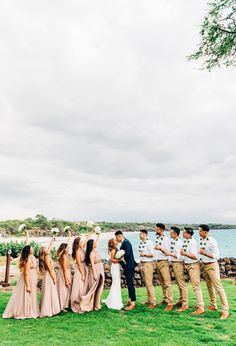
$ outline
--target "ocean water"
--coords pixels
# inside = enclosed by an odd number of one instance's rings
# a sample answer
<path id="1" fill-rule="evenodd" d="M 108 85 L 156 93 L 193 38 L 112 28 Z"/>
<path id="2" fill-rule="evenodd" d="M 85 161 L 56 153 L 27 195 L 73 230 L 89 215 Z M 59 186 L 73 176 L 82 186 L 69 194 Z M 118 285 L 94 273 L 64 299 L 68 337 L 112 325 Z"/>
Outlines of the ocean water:
<path id="1" fill-rule="evenodd" d="M 211 230 L 209 234 L 217 240 L 220 252 L 220 257 L 236 257 L 236 229 L 225 229 L 221 230 Z M 107 246 L 108 240 L 114 237 L 114 233 L 102 233 L 101 238 L 98 244 L 98 250 L 104 260 L 109 258 L 108 253 Z M 138 252 L 139 240 L 139 232 L 124 232 L 125 237 L 130 240 L 133 246 L 134 254 L 137 260 L 139 256 Z M 50 237 L 32 237 L 30 239 L 44 246 L 48 246 L 50 242 Z M 17 241 L 19 242 L 24 241 L 24 237 L 10 237 L 8 238 L 0 237 L 0 242 Z M 55 246 L 57 249 L 62 242 L 67 242 L 67 237 L 58 237 L 55 242 Z M 155 232 L 149 232 L 149 238 L 155 242 Z M 197 241 L 199 239 L 198 232 L 199 231 L 195 231 L 194 237 Z M 72 246 L 73 238 L 70 245 L 70 254 L 72 250 Z M 168 231 L 165 235 L 169 236 Z"/>
<path id="2" fill-rule="evenodd" d="M 221 230 L 211 230 L 208 234 L 215 238 L 218 243 L 220 253 L 220 257 L 236 257 L 236 229 L 225 229 Z M 133 246 L 134 253 L 136 260 L 139 256 L 138 252 L 139 240 L 139 232 L 128 232 L 124 233 L 125 237 L 130 240 Z M 98 249 L 103 258 L 106 259 L 108 258 L 107 247 L 107 243 L 110 238 L 112 238 L 111 234 L 107 235 L 108 236 L 103 236 L 98 246 Z M 149 238 L 155 242 L 155 237 L 156 237 L 154 232 L 149 232 Z M 199 240 L 198 231 L 195 231 L 194 236 L 195 240 Z M 169 236 L 169 232 L 166 232 L 166 235 Z M 182 238 L 182 231 L 181 236 Z"/>

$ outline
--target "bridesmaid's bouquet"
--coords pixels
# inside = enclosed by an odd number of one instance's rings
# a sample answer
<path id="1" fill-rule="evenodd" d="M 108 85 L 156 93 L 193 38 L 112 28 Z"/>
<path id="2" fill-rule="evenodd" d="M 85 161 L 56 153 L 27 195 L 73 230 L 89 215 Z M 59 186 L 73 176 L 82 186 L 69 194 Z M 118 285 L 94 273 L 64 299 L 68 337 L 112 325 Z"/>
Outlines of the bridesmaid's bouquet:
<path id="1" fill-rule="evenodd" d="M 26 225 L 25 224 L 21 224 L 18 228 L 18 232 L 20 233 L 24 231 L 26 229 Z"/>
<path id="2" fill-rule="evenodd" d="M 65 226 L 63 230 L 65 234 L 66 232 L 66 234 L 69 233 L 70 230 L 71 232 L 71 226 L 67 225 L 69 226 Z"/>
<path id="3" fill-rule="evenodd" d="M 115 258 L 120 261 L 124 263 L 125 265 L 126 263 L 124 259 L 125 251 L 124 250 L 120 250 L 118 251 L 117 252 Z"/>
<path id="4" fill-rule="evenodd" d="M 94 229 L 94 231 L 98 236 L 101 232 L 101 227 L 100 226 L 96 226 Z"/>
<path id="5" fill-rule="evenodd" d="M 91 230 L 91 228 L 92 230 L 94 226 L 94 222 L 90 220 L 90 221 L 87 222 L 86 227 Z"/>
<path id="6" fill-rule="evenodd" d="M 51 234 L 54 236 L 57 236 L 60 231 L 59 229 L 55 227 L 56 228 L 52 228 L 51 230 Z"/>

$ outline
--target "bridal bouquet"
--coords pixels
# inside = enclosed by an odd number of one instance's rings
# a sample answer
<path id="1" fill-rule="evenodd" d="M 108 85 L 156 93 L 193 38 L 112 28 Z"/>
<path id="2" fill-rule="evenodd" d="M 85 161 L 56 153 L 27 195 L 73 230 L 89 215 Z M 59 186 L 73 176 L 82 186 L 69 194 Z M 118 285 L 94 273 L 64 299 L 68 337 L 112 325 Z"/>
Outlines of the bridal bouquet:
<path id="1" fill-rule="evenodd" d="M 126 264 L 125 260 L 124 259 L 125 251 L 124 250 L 120 250 L 118 251 L 117 252 L 115 257 L 118 261 L 119 260 L 125 264 Z"/>

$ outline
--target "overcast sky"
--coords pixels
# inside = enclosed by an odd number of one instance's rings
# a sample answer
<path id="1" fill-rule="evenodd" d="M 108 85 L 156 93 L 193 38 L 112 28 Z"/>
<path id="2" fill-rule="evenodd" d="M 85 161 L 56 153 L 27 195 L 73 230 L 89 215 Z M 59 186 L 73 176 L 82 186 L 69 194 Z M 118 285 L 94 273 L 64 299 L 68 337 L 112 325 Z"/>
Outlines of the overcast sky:
<path id="1" fill-rule="evenodd" d="M 186 56 L 194 51 L 199 41 L 199 29 L 206 7 L 207 0 L 89 1 L 15 1 L 9 0 L 0 2 L 0 219 L 34 217 L 38 212 L 50 217 L 78 220 L 86 219 L 114 221 L 207 222 L 236 223 L 236 158 L 235 69 L 222 69 L 210 72 L 200 71 L 198 62 L 188 62 Z"/>

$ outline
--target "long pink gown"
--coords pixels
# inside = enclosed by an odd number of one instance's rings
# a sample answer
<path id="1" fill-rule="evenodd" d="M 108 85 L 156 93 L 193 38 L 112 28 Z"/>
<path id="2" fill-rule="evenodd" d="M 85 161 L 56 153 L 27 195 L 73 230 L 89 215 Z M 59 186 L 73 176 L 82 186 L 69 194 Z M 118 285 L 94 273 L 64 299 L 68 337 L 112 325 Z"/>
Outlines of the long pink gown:
<path id="1" fill-rule="evenodd" d="M 80 308 L 81 297 L 85 295 L 87 292 L 87 280 L 82 281 L 82 276 L 77 264 L 76 262 L 75 267 L 73 281 L 71 292 L 71 308 L 73 312 L 77 313 L 81 313 L 81 306 Z M 80 249 L 80 254 L 82 269 L 83 270 L 85 274 L 85 279 L 87 276 L 87 268 L 85 264 L 85 251 L 82 249 Z"/>
<path id="2" fill-rule="evenodd" d="M 87 278 L 88 292 L 87 294 L 81 297 L 81 301 L 80 306 L 82 312 L 88 312 L 94 310 L 99 310 L 101 307 L 101 295 L 103 291 L 104 285 L 105 276 L 104 273 L 104 267 L 101 258 L 101 257 L 96 251 L 95 262 L 95 268 L 97 276 L 97 280 L 94 280 L 93 274 L 91 266 L 90 267 L 89 265 Z"/>
<path id="3" fill-rule="evenodd" d="M 46 268 L 45 270 L 42 282 L 41 298 L 40 303 L 40 317 L 50 317 L 57 314 L 61 311 L 58 294 L 57 287 L 57 286 L 53 281 L 52 277 L 51 277 L 49 272 Z M 53 263 L 50 257 L 51 266 L 52 265 L 53 267 Z"/>
<path id="4" fill-rule="evenodd" d="M 30 269 L 29 275 L 29 279 L 31 288 L 31 292 L 30 293 L 26 291 L 26 287 L 24 279 L 24 273 L 21 271 L 20 276 L 16 286 L 3 314 L 3 318 L 27 319 L 28 318 L 37 318 L 39 315 L 39 309 L 37 297 L 37 292 L 38 270 L 37 272 L 38 267 L 36 258 L 32 255 L 30 255 L 30 260 L 32 261 L 32 265 Z"/>
<path id="5" fill-rule="evenodd" d="M 66 286 L 64 277 L 63 270 L 62 266 L 59 263 L 59 268 L 57 274 L 57 287 L 59 300 L 60 308 L 61 311 L 68 308 L 70 303 L 70 298 L 71 286 L 69 287 Z M 67 259 L 68 263 L 67 270 L 67 278 L 68 276 L 70 283 L 71 281 L 70 260 L 69 255 L 68 254 Z"/>

